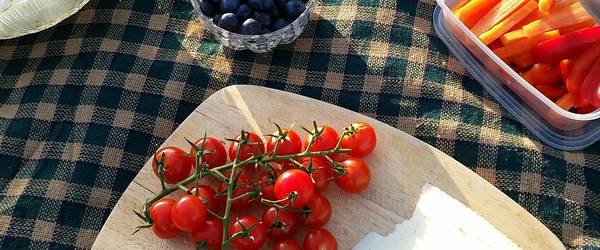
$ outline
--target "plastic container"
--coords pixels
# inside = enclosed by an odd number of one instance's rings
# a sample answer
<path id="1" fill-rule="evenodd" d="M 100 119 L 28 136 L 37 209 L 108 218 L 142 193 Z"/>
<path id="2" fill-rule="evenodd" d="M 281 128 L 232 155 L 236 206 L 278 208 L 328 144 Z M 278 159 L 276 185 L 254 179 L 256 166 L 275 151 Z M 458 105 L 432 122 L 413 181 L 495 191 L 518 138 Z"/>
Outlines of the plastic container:
<path id="1" fill-rule="evenodd" d="M 564 150 L 577 150 L 586 148 L 600 139 L 600 109 L 588 114 L 578 114 L 567 111 L 559 107 L 526 81 L 498 57 L 471 32 L 453 13 L 448 6 L 455 4 L 457 0 L 436 0 L 438 4 L 434 12 L 434 26 L 437 34 L 455 56 L 462 62 L 473 77 L 503 106 L 517 119 L 522 123 L 535 135 L 544 142 L 553 147 Z"/>
<path id="2" fill-rule="evenodd" d="M 192 5 L 204 26 L 213 36 L 220 43 L 225 46 L 235 50 L 244 50 L 248 49 L 256 53 L 264 53 L 273 50 L 277 45 L 290 43 L 300 36 L 300 35 L 304 30 L 315 7 L 314 0 L 308 0 L 306 3 L 306 10 L 290 24 L 283 28 L 269 33 L 257 35 L 244 35 L 228 31 L 218 26 L 214 23 L 212 18 L 205 15 L 201 12 L 199 0 L 190 0 Z"/>

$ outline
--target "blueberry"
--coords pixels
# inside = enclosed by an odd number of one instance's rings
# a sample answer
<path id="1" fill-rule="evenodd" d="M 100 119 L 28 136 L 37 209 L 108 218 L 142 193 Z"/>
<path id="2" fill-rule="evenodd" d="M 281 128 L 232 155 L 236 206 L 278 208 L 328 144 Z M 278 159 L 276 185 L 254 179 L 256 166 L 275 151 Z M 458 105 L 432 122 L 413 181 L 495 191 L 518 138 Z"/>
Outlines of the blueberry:
<path id="1" fill-rule="evenodd" d="M 264 27 L 268 27 L 271 23 L 271 17 L 269 13 L 270 12 L 256 11 L 253 17 Z"/>
<path id="2" fill-rule="evenodd" d="M 212 19 L 214 24 L 217 25 L 218 25 L 219 20 L 220 20 L 223 13 L 216 13 L 213 17 Z"/>
<path id="3" fill-rule="evenodd" d="M 268 10 L 272 8 L 273 6 L 273 0 L 248 0 L 248 2 L 254 9 L 259 10 Z"/>
<path id="4" fill-rule="evenodd" d="M 238 8 L 240 4 L 240 1 L 238 0 L 221 0 L 220 5 L 219 4 L 221 11 L 226 12 L 235 12 Z"/>
<path id="5" fill-rule="evenodd" d="M 275 7 L 273 7 L 272 9 L 271 7 L 270 14 L 272 19 L 275 19 L 281 17 L 281 12 L 279 8 Z"/>
<path id="6" fill-rule="evenodd" d="M 212 2 L 208 0 L 200 0 L 200 8 L 202 13 L 207 16 L 210 17 L 214 16 L 217 11 L 218 11 L 218 7 Z"/>
<path id="7" fill-rule="evenodd" d="M 241 4 L 238 8 L 236 12 L 235 11 L 236 17 L 237 15 L 239 19 L 244 20 L 252 16 L 253 12 L 252 8 L 250 5 L 246 4 Z"/>
<path id="8" fill-rule="evenodd" d="M 224 13 L 219 20 L 218 25 L 220 27 L 224 29 L 232 32 L 236 32 L 239 28 L 240 24 L 239 20 L 235 14 L 231 13 Z"/>
<path id="9" fill-rule="evenodd" d="M 259 22 L 256 20 L 252 18 L 248 18 L 250 19 L 245 20 L 242 25 L 240 29 L 240 33 L 242 34 L 249 35 L 255 35 L 260 33 L 262 29 L 262 28 Z"/>
<path id="10" fill-rule="evenodd" d="M 282 18 L 281 18 L 274 20 L 271 27 L 273 31 L 275 31 L 283 28 L 289 24 L 290 23 L 286 20 Z"/>
<path id="11" fill-rule="evenodd" d="M 288 17 L 292 17 L 292 18 L 300 16 L 306 9 L 306 8 L 305 4 L 298 0 L 291 0 L 286 3 L 284 7 L 284 12 Z"/>
<path id="12" fill-rule="evenodd" d="M 277 5 L 278 6 L 283 8 L 287 2 L 289 0 L 275 0 L 275 2 Z"/>

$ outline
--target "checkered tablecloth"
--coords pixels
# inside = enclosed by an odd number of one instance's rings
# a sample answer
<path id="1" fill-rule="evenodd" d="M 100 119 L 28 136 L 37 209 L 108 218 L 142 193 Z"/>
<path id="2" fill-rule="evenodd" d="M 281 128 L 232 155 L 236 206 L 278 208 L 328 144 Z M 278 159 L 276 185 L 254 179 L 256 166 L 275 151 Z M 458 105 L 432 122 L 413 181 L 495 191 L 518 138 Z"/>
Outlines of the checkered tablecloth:
<path id="1" fill-rule="evenodd" d="M 537 217 L 569 247 L 600 247 L 600 142 L 583 151 L 571 152 L 558 151 L 543 145 L 491 98 L 448 51 L 432 30 L 433 0 L 320 0 L 306 30 L 298 40 L 271 53 L 261 55 L 224 49 L 205 33 L 189 3 L 184 1 L 112 0 L 93 0 L 78 13 L 55 27 L 36 34 L 0 42 L 0 248 L 10 249 L 33 248 L 89 248 L 117 200 L 149 156 L 191 111 L 213 92 L 232 84 L 252 84 L 281 89 L 322 100 L 366 114 L 409 133 L 449 154 L 495 185 Z"/>

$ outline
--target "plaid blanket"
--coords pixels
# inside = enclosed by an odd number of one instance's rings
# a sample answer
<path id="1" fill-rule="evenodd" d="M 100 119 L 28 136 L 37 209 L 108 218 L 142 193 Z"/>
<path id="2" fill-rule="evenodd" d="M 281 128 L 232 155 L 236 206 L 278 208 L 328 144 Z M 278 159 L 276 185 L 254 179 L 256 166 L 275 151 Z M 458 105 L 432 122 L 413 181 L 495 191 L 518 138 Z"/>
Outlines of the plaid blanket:
<path id="1" fill-rule="evenodd" d="M 144 1 L 92 0 L 84 9 L 51 29 L 32 35 L 0 42 L 0 249 L 38 248 L 89 248 L 117 200 L 149 156 L 202 100 L 221 88 L 233 84 L 255 84 L 297 93 L 329 102 L 366 114 L 409 133 L 449 154 L 495 185 L 539 219 L 569 247 L 585 248 L 600 247 L 600 142 L 583 151 L 571 152 L 558 151 L 543 145 L 491 98 L 448 51 L 432 30 L 433 0 L 321 0 L 306 30 L 296 42 L 280 47 L 272 53 L 258 55 L 247 51 L 235 52 L 222 48 L 202 28 L 189 3 L 181 0 Z"/>

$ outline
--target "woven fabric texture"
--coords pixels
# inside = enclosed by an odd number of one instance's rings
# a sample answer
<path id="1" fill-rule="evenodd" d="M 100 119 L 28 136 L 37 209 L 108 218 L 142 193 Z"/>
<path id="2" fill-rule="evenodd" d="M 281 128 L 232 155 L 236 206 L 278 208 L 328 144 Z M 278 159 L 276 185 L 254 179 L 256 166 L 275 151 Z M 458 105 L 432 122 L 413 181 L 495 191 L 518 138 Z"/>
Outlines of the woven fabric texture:
<path id="1" fill-rule="evenodd" d="M 321 0 L 305 31 L 298 40 L 271 53 L 258 55 L 247 51 L 237 52 L 222 48 L 203 29 L 189 3 L 184 1 L 110 0 L 92 0 L 81 11 L 54 27 L 36 34 L 0 42 L 0 249 L 38 248 L 89 248 L 117 200 L 149 156 L 192 110 L 215 91 L 232 84 L 254 84 L 280 89 L 319 99 L 368 115 L 404 131 L 446 152 L 496 186 L 538 218 L 569 247 L 600 247 L 600 142 L 583 151 L 569 152 L 555 150 L 544 145 L 510 115 L 471 77 L 435 35 L 432 26 L 434 0 Z"/>

